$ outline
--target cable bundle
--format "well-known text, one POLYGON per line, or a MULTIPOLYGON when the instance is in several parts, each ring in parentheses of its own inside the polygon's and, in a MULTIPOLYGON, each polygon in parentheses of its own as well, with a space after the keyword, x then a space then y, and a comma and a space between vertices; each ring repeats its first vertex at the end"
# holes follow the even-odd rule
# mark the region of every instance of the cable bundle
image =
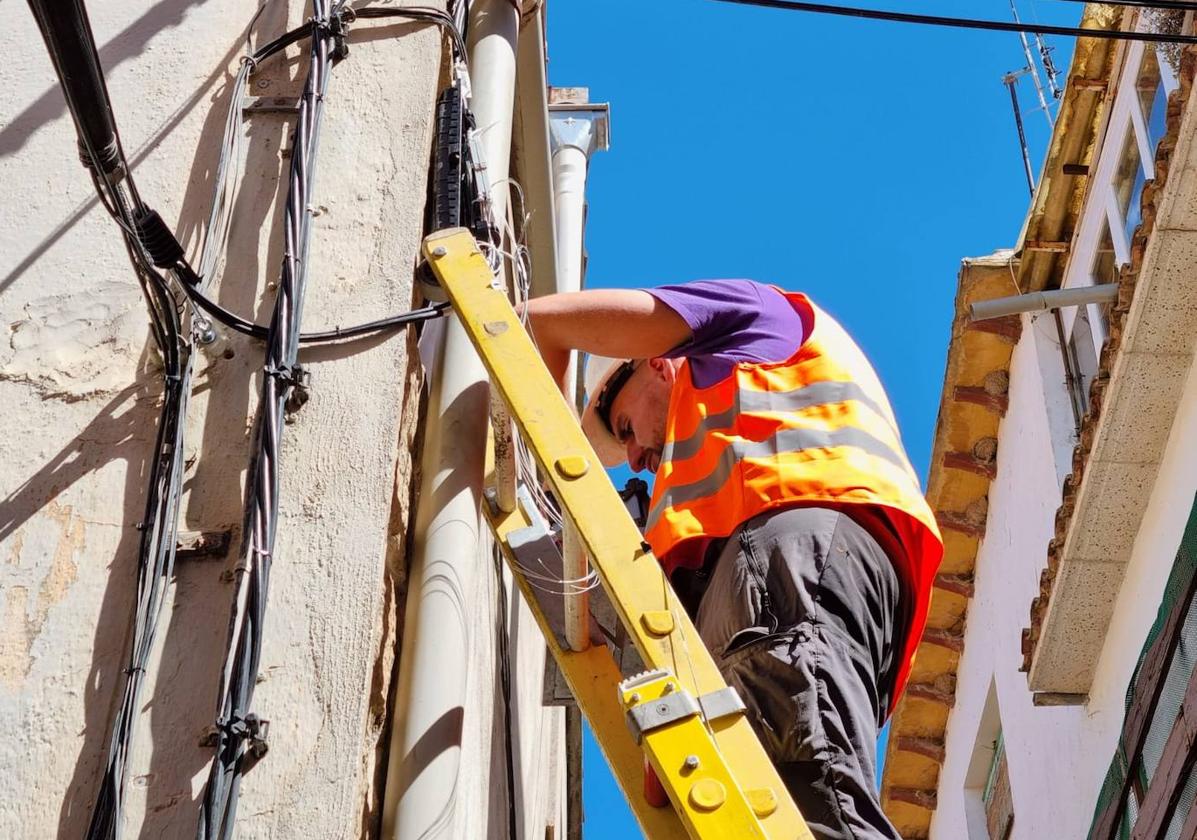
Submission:
MULTIPOLYGON (((83 1, 28 0, 60 81, 78 135, 81 160, 89 169, 102 205, 118 224, 135 273, 142 288, 163 367, 163 396, 149 478, 137 560, 137 591, 124 684, 113 720, 106 764, 87 833, 88 840, 112 840, 122 824, 129 756, 146 673, 166 592, 173 574, 184 461, 184 430, 198 339, 211 340, 211 316, 230 328, 267 342, 262 408, 258 418, 244 544, 238 564, 229 651, 221 682, 216 747, 199 828, 199 837, 231 837, 241 776, 247 757, 265 752, 266 723, 249 711, 257 669, 278 507, 278 454, 284 406, 294 391, 303 389, 304 375, 296 363, 299 342, 335 341, 401 327, 440 316, 449 305, 438 304, 365 323, 308 334, 299 334, 310 227, 308 208, 324 93, 332 64, 347 53, 344 29, 355 13, 327 0, 315 0, 313 19, 246 56, 232 86, 239 92, 260 62, 310 37, 309 75, 301 102, 295 153, 292 158, 284 234, 286 258, 271 324, 263 327, 226 310, 207 296, 226 247, 240 150, 240 97, 232 96, 217 167, 209 219, 203 235, 197 274, 162 217, 142 200, 129 170, 83 1)), ((448 27, 459 55, 463 44, 452 18, 437 9, 413 8, 358 10, 363 17, 407 17, 448 27)))
POLYGON ((283 223, 284 257, 273 314, 267 331, 265 368, 255 432, 242 544, 236 569, 234 601, 228 647, 220 683, 214 757, 205 791, 197 838, 228 838, 233 830, 240 779, 251 752, 261 755, 266 748, 261 723, 250 713, 263 638, 263 625, 279 509, 279 458, 286 399, 297 381, 296 374, 300 324, 307 278, 311 223, 310 202, 326 92, 334 55, 342 36, 327 0, 314 0, 306 81, 299 102, 283 223))

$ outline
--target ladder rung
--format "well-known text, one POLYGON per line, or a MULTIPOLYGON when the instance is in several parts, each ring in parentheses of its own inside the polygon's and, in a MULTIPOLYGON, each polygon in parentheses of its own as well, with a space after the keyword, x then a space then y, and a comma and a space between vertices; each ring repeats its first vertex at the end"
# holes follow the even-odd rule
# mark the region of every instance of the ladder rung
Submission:
POLYGON ((717 696, 728 687, 608 477, 514 311, 468 231, 457 229, 435 233, 424 241, 424 253, 446 293, 559 504, 567 524, 574 527, 614 609, 649 671, 660 672, 651 680, 625 691, 619 686, 624 679, 605 644, 593 645, 585 651, 569 651, 562 645, 507 543, 513 532, 532 524, 517 505, 512 513, 488 512, 497 538, 559 664, 647 835, 652 839, 679 837, 679 821, 689 836, 705 840, 760 837, 806 840, 812 836, 744 714, 736 712, 709 721, 700 713, 677 717, 642 733, 639 748, 626 725, 626 711, 643 717, 643 704, 670 705, 661 698, 670 693, 697 698, 717 696), (648 807, 635 781, 644 755, 652 764, 674 807, 673 813, 648 807))

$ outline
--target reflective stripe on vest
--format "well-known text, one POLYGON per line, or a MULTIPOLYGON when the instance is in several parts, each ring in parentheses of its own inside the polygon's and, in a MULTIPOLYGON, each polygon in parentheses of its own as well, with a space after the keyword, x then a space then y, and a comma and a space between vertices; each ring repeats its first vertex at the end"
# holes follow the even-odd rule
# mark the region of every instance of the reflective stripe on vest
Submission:
POLYGON ((824 381, 786 392, 737 391, 735 403, 720 413, 704 418, 699 424, 695 432, 683 440, 666 442, 661 461, 683 461, 695 456, 701 449, 708 433, 730 427, 741 413, 788 412, 797 411, 814 406, 853 401, 862 403, 890 426, 896 437, 897 433, 885 412, 858 384, 851 382, 824 381))
MULTIPOLYGON (((743 440, 731 441, 724 449, 714 469, 704 477, 690 483, 669 486, 655 499, 647 520, 646 531, 652 531, 665 510, 715 494, 723 487, 738 462, 748 459, 762 459, 783 454, 795 454, 809 450, 848 447, 859 449, 873 456, 886 460, 907 474, 917 490, 918 482, 909 463, 903 454, 863 430, 849 427, 830 431, 798 427, 780 429, 771 437, 761 441, 743 440)), ((699 427, 704 438, 707 433, 699 427)))
POLYGON ((802 317, 808 333, 792 358, 775 363, 740 362, 723 380, 703 388, 694 387, 688 362, 682 364, 671 397, 665 437, 645 534, 667 567, 696 564, 700 543, 679 550, 679 544, 700 538, 708 540, 728 536, 742 522, 768 509, 789 504, 838 502, 881 505, 915 519, 938 542, 938 529, 921 493, 917 476, 906 457, 887 396, 869 361, 838 323, 801 295, 783 293, 802 317))

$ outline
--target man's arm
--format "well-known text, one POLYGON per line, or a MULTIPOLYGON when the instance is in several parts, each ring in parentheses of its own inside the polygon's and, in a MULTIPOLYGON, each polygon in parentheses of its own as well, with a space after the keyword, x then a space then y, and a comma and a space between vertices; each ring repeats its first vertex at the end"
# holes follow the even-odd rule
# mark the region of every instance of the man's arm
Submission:
POLYGON ((569 293, 560 293, 532 299, 527 305, 528 321, 541 354, 555 381, 561 384, 568 364, 570 350, 576 350, 616 358, 651 358, 659 356, 690 339, 690 327, 674 310, 644 290, 598 289, 569 293))

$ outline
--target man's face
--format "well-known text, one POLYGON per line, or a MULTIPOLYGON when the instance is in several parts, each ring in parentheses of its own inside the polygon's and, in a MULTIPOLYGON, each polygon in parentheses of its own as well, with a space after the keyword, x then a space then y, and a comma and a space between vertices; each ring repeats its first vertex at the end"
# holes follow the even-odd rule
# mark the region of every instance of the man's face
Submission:
POLYGON ((610 412, 611 426, 616 437, 626 449, 629 467, 636 472, 646 469, 655 474, 658 469, 665 441, 666 425, 671 392, 677 369, 677 361, 657 358, 639 362, 633 373, 621 389, 612 403, 610 412))

